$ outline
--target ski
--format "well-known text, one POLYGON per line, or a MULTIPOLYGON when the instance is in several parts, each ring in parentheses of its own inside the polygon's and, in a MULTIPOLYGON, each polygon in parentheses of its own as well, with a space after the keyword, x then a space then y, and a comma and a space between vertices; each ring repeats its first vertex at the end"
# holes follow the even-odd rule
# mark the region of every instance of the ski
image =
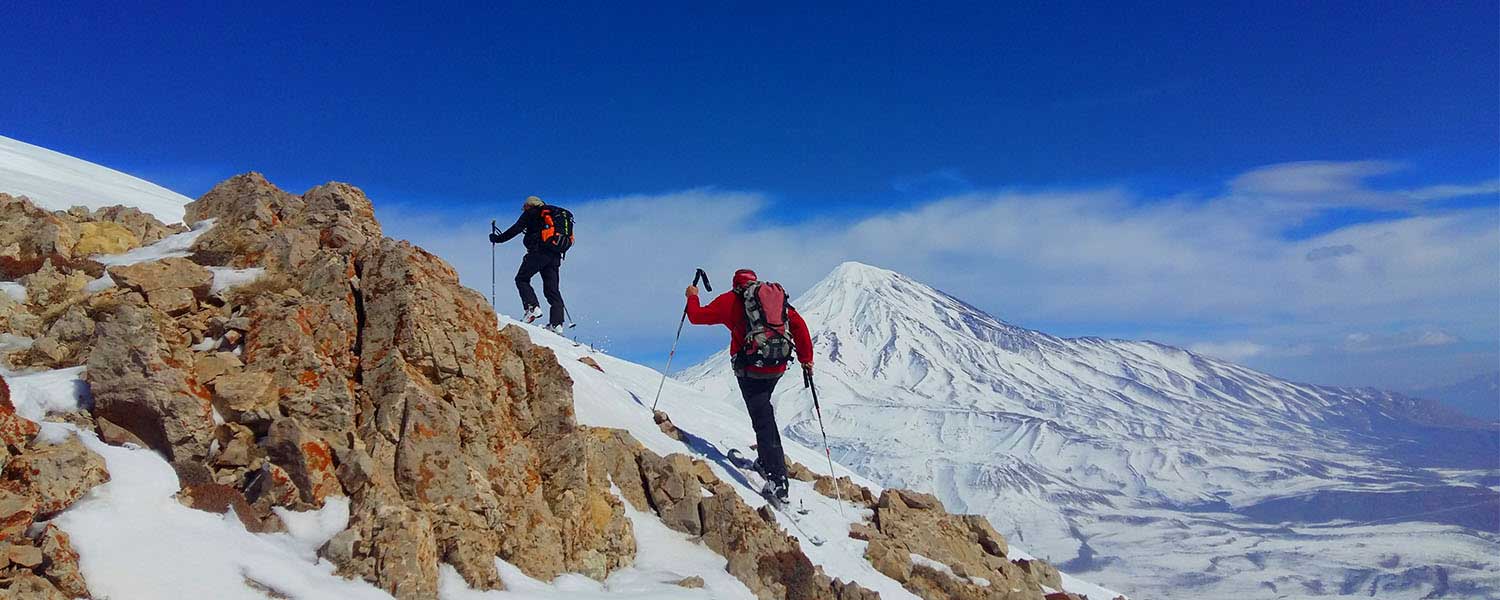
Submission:
POLYGON ((825 539, 804 529, 800 518, 809 512, 804 505, 795 510, 789 510, 787 506, 773 495, 767 492, 769 488, 764 476, 756 469, 754 461, 747 458, 736 449, 731 448, 727 454, 730 463, 748 477, 752 476, 763 483, 760 493, 770 507, 780 514, 786 517, 786 521, 807 541, 815 546, 820 546, 825 543, 825 539))

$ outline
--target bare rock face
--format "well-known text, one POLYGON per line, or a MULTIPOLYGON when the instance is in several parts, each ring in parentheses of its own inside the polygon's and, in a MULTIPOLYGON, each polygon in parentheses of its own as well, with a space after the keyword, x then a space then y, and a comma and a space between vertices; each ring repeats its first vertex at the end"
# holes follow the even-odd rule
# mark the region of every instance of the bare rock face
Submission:
POLYGON ((258 173, 249 173, 229 179, 186 207, 187 221, 192 222, 212 218, 217 220, 214 228, 199 238, 194 247, 195 259, 204 264, 242 266, 259 266, 288 271, 294 270, 320 249, 353 249, 380 239, 381 233, 370 202, 358 188, 343 183, 331 183, 311 189, 300 198, 279 190, 258 173))
POLYGON ((1041 598, 1041 585, 1051 580, 1054 587, 1061 582, 1045 578, 1044 571, 1057 572, 1042 561, 1031 561, 1024 567, 1005 558, 1008 548, 1005 541, 984 518, 976 515, 955 515, 948 513, 934 496, 909 490, 889 489, 882 492, 875 506, 873 527, 861 526, 851 533, 869 541, 865 554, 877 570, 902 583, 907 589, 924 598, 968 599, 989 598, 1041 598), (917 554, 948 566, 952 574, 912 561, 911 554, 917 554))
MULTIPOLYGON (((439 259, 406 243, 384 240, 360 264, 361 305, 365 316, 360 352, 363 387, 371 403, 372 418, 362 421, 352 453, 368 453, 374 470, 366 476, 374 494, 402 497, 409 508, 428 515, 439 553, 473 585, 494 588, 500 583, 491 558, 498 555, 535 577, 549 579, 564 572, 579 572, 599 577, 633 560, 634 542, 621 505, 609 493, 605 471, 589 463, 591 438, 573 422, 570 378, 549 351, 532 345, 521 332, 495 332, 493 315, 483 297, 458 285, 456 273, 439 259)), ((358 520, 377 507, 361 502, 358 520)))
POLYGON ((59 264, 67 264, 72 258, 71 250, 78 240, 78 232, 74 222, 35 206, 26 198, 0 194, 0 279, 15 279, 38 270, 43 263, 49 260, 59 264))
POLYGON ((123 301, 107 312, 97 326, 94 344, 88 358, 85 379, 89 383, 94 401, 94 415, 103 433, 106 427, 113 427, 132 436, 144 445, 163 454, 170 461, 203 459, 207 457, 214 426, 210 392, 196 381, 191 370, 193 360, 183 336, 159 310, 130 301, 123 301))
POLYGON ((573 421, 570 379, 550 351, 532 345, 523 331, 499 332, 485 298, 460 286, 451 267, 420 249, 382 237, 368 200, 358 188, 335 182, 292 196, 252 172, 224 182, 187 207, 187 220, 216 219, 215 226, 196 240, 191 264, 266 267, 266 282, 208 299, 195 295, 198 307, 156 301, 153 290, 196 289, 174 276, 170 285, 148 285, 148 277, 125 273, 121 284, 145 297, 102 318, 89 364, 102 434, 122 440, 135 438, 154 448, 170 448, 175 462, 198 464, 208 472, 179 495, 184 502, 213 509, 237 502, 223 485, 242 492, 250 511, 262 519, 273 507, 314 508, 333 495, 350 496, 351 524, 320 551, 346 574, 362 577, 403 599, 436 596, 438 562, 449 562, 476 588, 502 587, 493 559, 502 557, 534 577, 549 579, 568 571, 600 578, 633 560, 635 540, 621 503, 610 494, 601 441, 573 421), (125 327, 157 343, 127 354, 98 350, 104 335, 118 336, 125 327), (183 358, 176 349, 197 338, 222 340, 211 352, 183 358), (172 421, 160 407, 172 402, 186 404, 172 414, 195 414, 168 427, 141 426, 172 421), (131 386, 151 388, 142 402, 109 392, 131 386), (175 325, 179 335, 147 335, 153 323, 175 325), (203 306, 223 304, 216 314, 203 306), (214 427, 213 411, 225 422, 214 427))

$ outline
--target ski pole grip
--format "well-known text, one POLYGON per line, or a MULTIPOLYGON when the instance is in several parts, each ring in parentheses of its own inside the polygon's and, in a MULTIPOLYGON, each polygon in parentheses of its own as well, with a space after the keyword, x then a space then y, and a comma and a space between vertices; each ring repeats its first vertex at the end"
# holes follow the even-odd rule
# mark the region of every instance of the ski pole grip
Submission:
POLYGON ((707 273, 702 269, 700 268, 696 270, 695 276, 693 281, 693 285, 696 286, 701 279, 705 291, 712 292, 712 287, 707 273))

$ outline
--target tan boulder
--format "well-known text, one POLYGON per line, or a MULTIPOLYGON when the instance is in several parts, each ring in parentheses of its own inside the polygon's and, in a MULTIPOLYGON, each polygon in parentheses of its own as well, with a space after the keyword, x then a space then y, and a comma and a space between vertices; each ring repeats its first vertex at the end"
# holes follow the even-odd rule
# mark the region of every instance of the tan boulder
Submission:
POLYGON ((324 248, 346 252, 380 240, 381 232, 369 200, 358 188, 343 183, 331 183, 316 187, 299 197, 278 189, 258 173, 247 173, 222 182, 207 194, 186 206, 189 221, 207 218, 217 218, 217 226, 198 239, 193 247, 196 259, 207 264, 242 266, 266 266, 276 270, 293 272, 324 248))
POLYGON ((169 318, 154 309, 131 302, 122 302, 105 313, 97 324, 94 345, 90 352, 85 373, 94 401, 94 416, 99 422, 101 434, 118 439, 126 432, 145 446, 162 453, 171 461, 204 459, 208 453, 214 427, 210 392, 193 378, 190 368, 194 360, 181 333, 173 327, 169 318))
POLYGON ((0 556, 3 556, 8 564, 30 569, 40 566, 43 560, 41 548, 25 543, 0 542, 0 556))
POLYGON ((51 213, 34 205, 26 197, 16 197, 0 193, 0 279, 16 279, 37 271, 46 261, 65 265, 72 259, 71 250, 77 240, 77 227, 75 222, 69 218, 51 213))
POLYGON ((11 459, 0 472, 0 485, 36 499, 36 518, 47 519, 66 508, 95 486, 109 480, 109 474, 101 457, 86 448, 76 436, 69 436, 67 440, 61 443, 33 448, 11 459))
POLYGON ((672 529, 693 535, 703 534, 703 525, 699 516, 699 506, 702 500, 702 488, 691 466, 692 458, 682 454, 673 454, 663 459, 653 454, 643 454, 640 459, 641 477, 644 482, 648 499, 664 523, 672 529))
POLYGON ((192 291, 186 288, 166 288, 147 293, 148 304, 154 308, 171 317, 181 316, 195 311, 198 307, 197 299, 192 291))
POLYGON ((37 500, 23 490, 14 489, 9 486, 0 486, 0 539, 7 539, 22 535, 35 519, 37 510, 37 500))
POLYGON ((69 535, 50 522, 43 530, 38 539, 41 552, 45 559, 42 574, 67 596, 74 598, 89 598, 90 594, 79 564, 79 554, 72 547, 69 535))
POLYGON ((242 368, 243 364, 239 357, 231 352, 214 352, 214 353, 199 355, 194 362, 193 375, 200 384, 212 384, 217 377, 226 373, 235 372, 242 368))
POLYGON ((284 470, 300 494, 301 505, 292 505, 293 508, 320 508, 328 496, 342 493, 335 467, 332 450, 328 443, 313 433, 300 426, 296 419, 278 419, 271 423, 266 439, 262 443, 271 462, 284 470))
POLYGON ((54 369, 75 366, 86 359, 90 350, 95 326, 94 321, 82 304, 65 305, 62 311, 33 342, 28 350, 11 358, 14 364, 46 369, 54 369))
POLYGON ((48 580, 29 571, 21 571, 6 579, 0 579, 0 600, 69 600, 68 596, 63 593, 48 580))
POLYGON ((142 293, 150 300, 153 296, 165 293, 176 294, 175 290, 187 289, 198 301, 207 299, 212 286, 213 276, 211 271, 187 259, 172 257, 154 261, 118 266, 109 267, 108 272, 118 285, 142 293))
POLYGON ((49 258, 41 264, 39 268, 19 280, 26 288, 30 312, 39 316, 44 322, 49 321, 75 303, 81 301, 85 295, 85 289, 91 279, 86 273, 55 265, 49 258))
POLYGON ((82 207, 74 207, 66 211, 80 222, 94 222, 122 227, 138 240, 138 245, 151 244, 173 234, 185 232, 189 229, 181 223, 163 224, 152 215, 133 207, 117 205, 95 209, 90 211, 82 207))
POLYGON ((3 452, 0 452, 0 460, 19 452, 35 437, 39 430, 37 424, 18 415, 11 401, 9 388, 4 378, 0 376, 0 445, 3 445, 3 452))
POLYGON ((1045 563, 1035 562, 1026 569, 1005 559, 1008 548, 1005 541, 982 516, 970 515, 954 515, 946 512, 935 496, 902 489, 887 489, 875 503, 873 527, 857 523, 851 530, 851 536, 869 540, 866 556, 879 571, 901 582, 906 589, 924 598, 1038 598, 1041 594, 1041 574, 1045 563), (911 565, 911 554, 917 554, 948 566, 953 574, 924 565, 911 565), (973 577, 991 581, 991 586, 979 585, 973 577))
POLYGON ((0 293, 0 331, 23 337, 33 337, 42 329, 43 323, 39 317, 31 312, 30 307, 25 303, 17 300, 6 293, 0 293))
POLYGON ((1022 571, 1041 585, 1055 589, 1062 589, 1061 574, 1055 567, 1043 561, 1034 559, 1017 559, 1012 562, 1022 571))
POLYGON ((247 426, 236 423, 225 423, 215 429, 215 439, 219 451, 213 457, 213 466, 227 468, 248 467, 264 456, 264 450, 255 444, 255 433, 247 426))
POLYGON ((278 405, 277 390, 272 386, 273 376, 268 373, 256 371, 224 373, 218 376, 211 383, 213 404, 223 418, 232 422, 244 424, 263 431, 280 415, 278 405))
POLYGON ((72 256, 110 255, 121 254, 142 245, 141 239, 128 228, 120 224, 111 222, 83 222, 78 227, 78 239, 71 249, 72 256))

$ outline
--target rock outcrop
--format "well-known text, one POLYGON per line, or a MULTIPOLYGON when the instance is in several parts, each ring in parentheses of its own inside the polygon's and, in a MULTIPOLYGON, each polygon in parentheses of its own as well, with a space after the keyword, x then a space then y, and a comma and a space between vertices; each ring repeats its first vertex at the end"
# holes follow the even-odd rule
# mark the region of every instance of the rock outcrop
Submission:
POLYGON ((1042 586, 1061 587, 1056 570, 1040 560, 1008 560, 1008 544, 983 516, 975 515, 955 515, 945 511, 940 501, 932 495, 901 489, 889 489, 882 492, 874 506, 873 523, 868 526, 857 526, 850 536, 869 541, 865 555, 879 571, 900 582, 910 591, 926 599, 1033 599, 1042 597, 1042 586))
POLYGON ((0 193, 0 278, 15 279, 37 271, 44 262, 51 261, 60 264, 69 264, 72 260, 72 249, 79 239, 75 222, 71 219, 51 213, 32 204, 29 200, 0 193))
POLYGON ((3 446, 4 467, 0 471, 0 598, 89 598, 90 594, 80 571, 78 553, 73 550, 68 535, 45 521, 65 509, 96 485, 109 480, 102 458, 85 448, 75 435, 57 444, 44 443, 37 439, 39 426, 17 415, 11 402, 8 384, 0 377, 0 442, 3 446))
POLYGON ((291 285, 225 297, 224 323, 206 326, 204 336, 222 328, 223 347, 199 357, 180 380, 206 389, 208 405, 225 423, 216 427, 204 418, 214 451, 200 457, 196 438, 171 446, 212 470, 214 482, 229 482, 260 513, 274 506, 302 509, 318 507, 331 495, 347 495, 353 500, 350 526, 322 550, 343 572, 365 578, 403 599, 435 596, 439 562, 451 563, 475 588, 501 587, 493 559, 499 556, 539 579, 574 571, 600 578, 633 560, 635 542, 621 504, 610 493, 606 472, 591 461, 600 454, 590 435, 573 421, 570 379, 548 350, 532 345, 523 332, 495 330, 495 316, 482 296, 460 286, 452 267, 419 248, 381 237, 368 199, 355 187, 328 183, 297 197, 277 189, 256 173, 232 178, 187 207, 189 220, 216 219, 216 226, 197 240, 191 260, 203 266, 262 266, 291 285), (230 334, 244 336, 237 347, 230 334))
POLYGON ((601 463, 624 498, 637 510, 655 512, 669 528, 700 537, 704 544, 727 559, 727 570, 763 599, 799 598, 837 600, 874 599, 879 595, 858 585, 827 577, 801 550, 797 541, 776 525, 772 514, 766 509, 757 510, 750 507, 727 482, 720 480, 706 464, 679 453, 662 457, 648 450, 624 430, 593 428, 592 434, 605 453, 601 463))

